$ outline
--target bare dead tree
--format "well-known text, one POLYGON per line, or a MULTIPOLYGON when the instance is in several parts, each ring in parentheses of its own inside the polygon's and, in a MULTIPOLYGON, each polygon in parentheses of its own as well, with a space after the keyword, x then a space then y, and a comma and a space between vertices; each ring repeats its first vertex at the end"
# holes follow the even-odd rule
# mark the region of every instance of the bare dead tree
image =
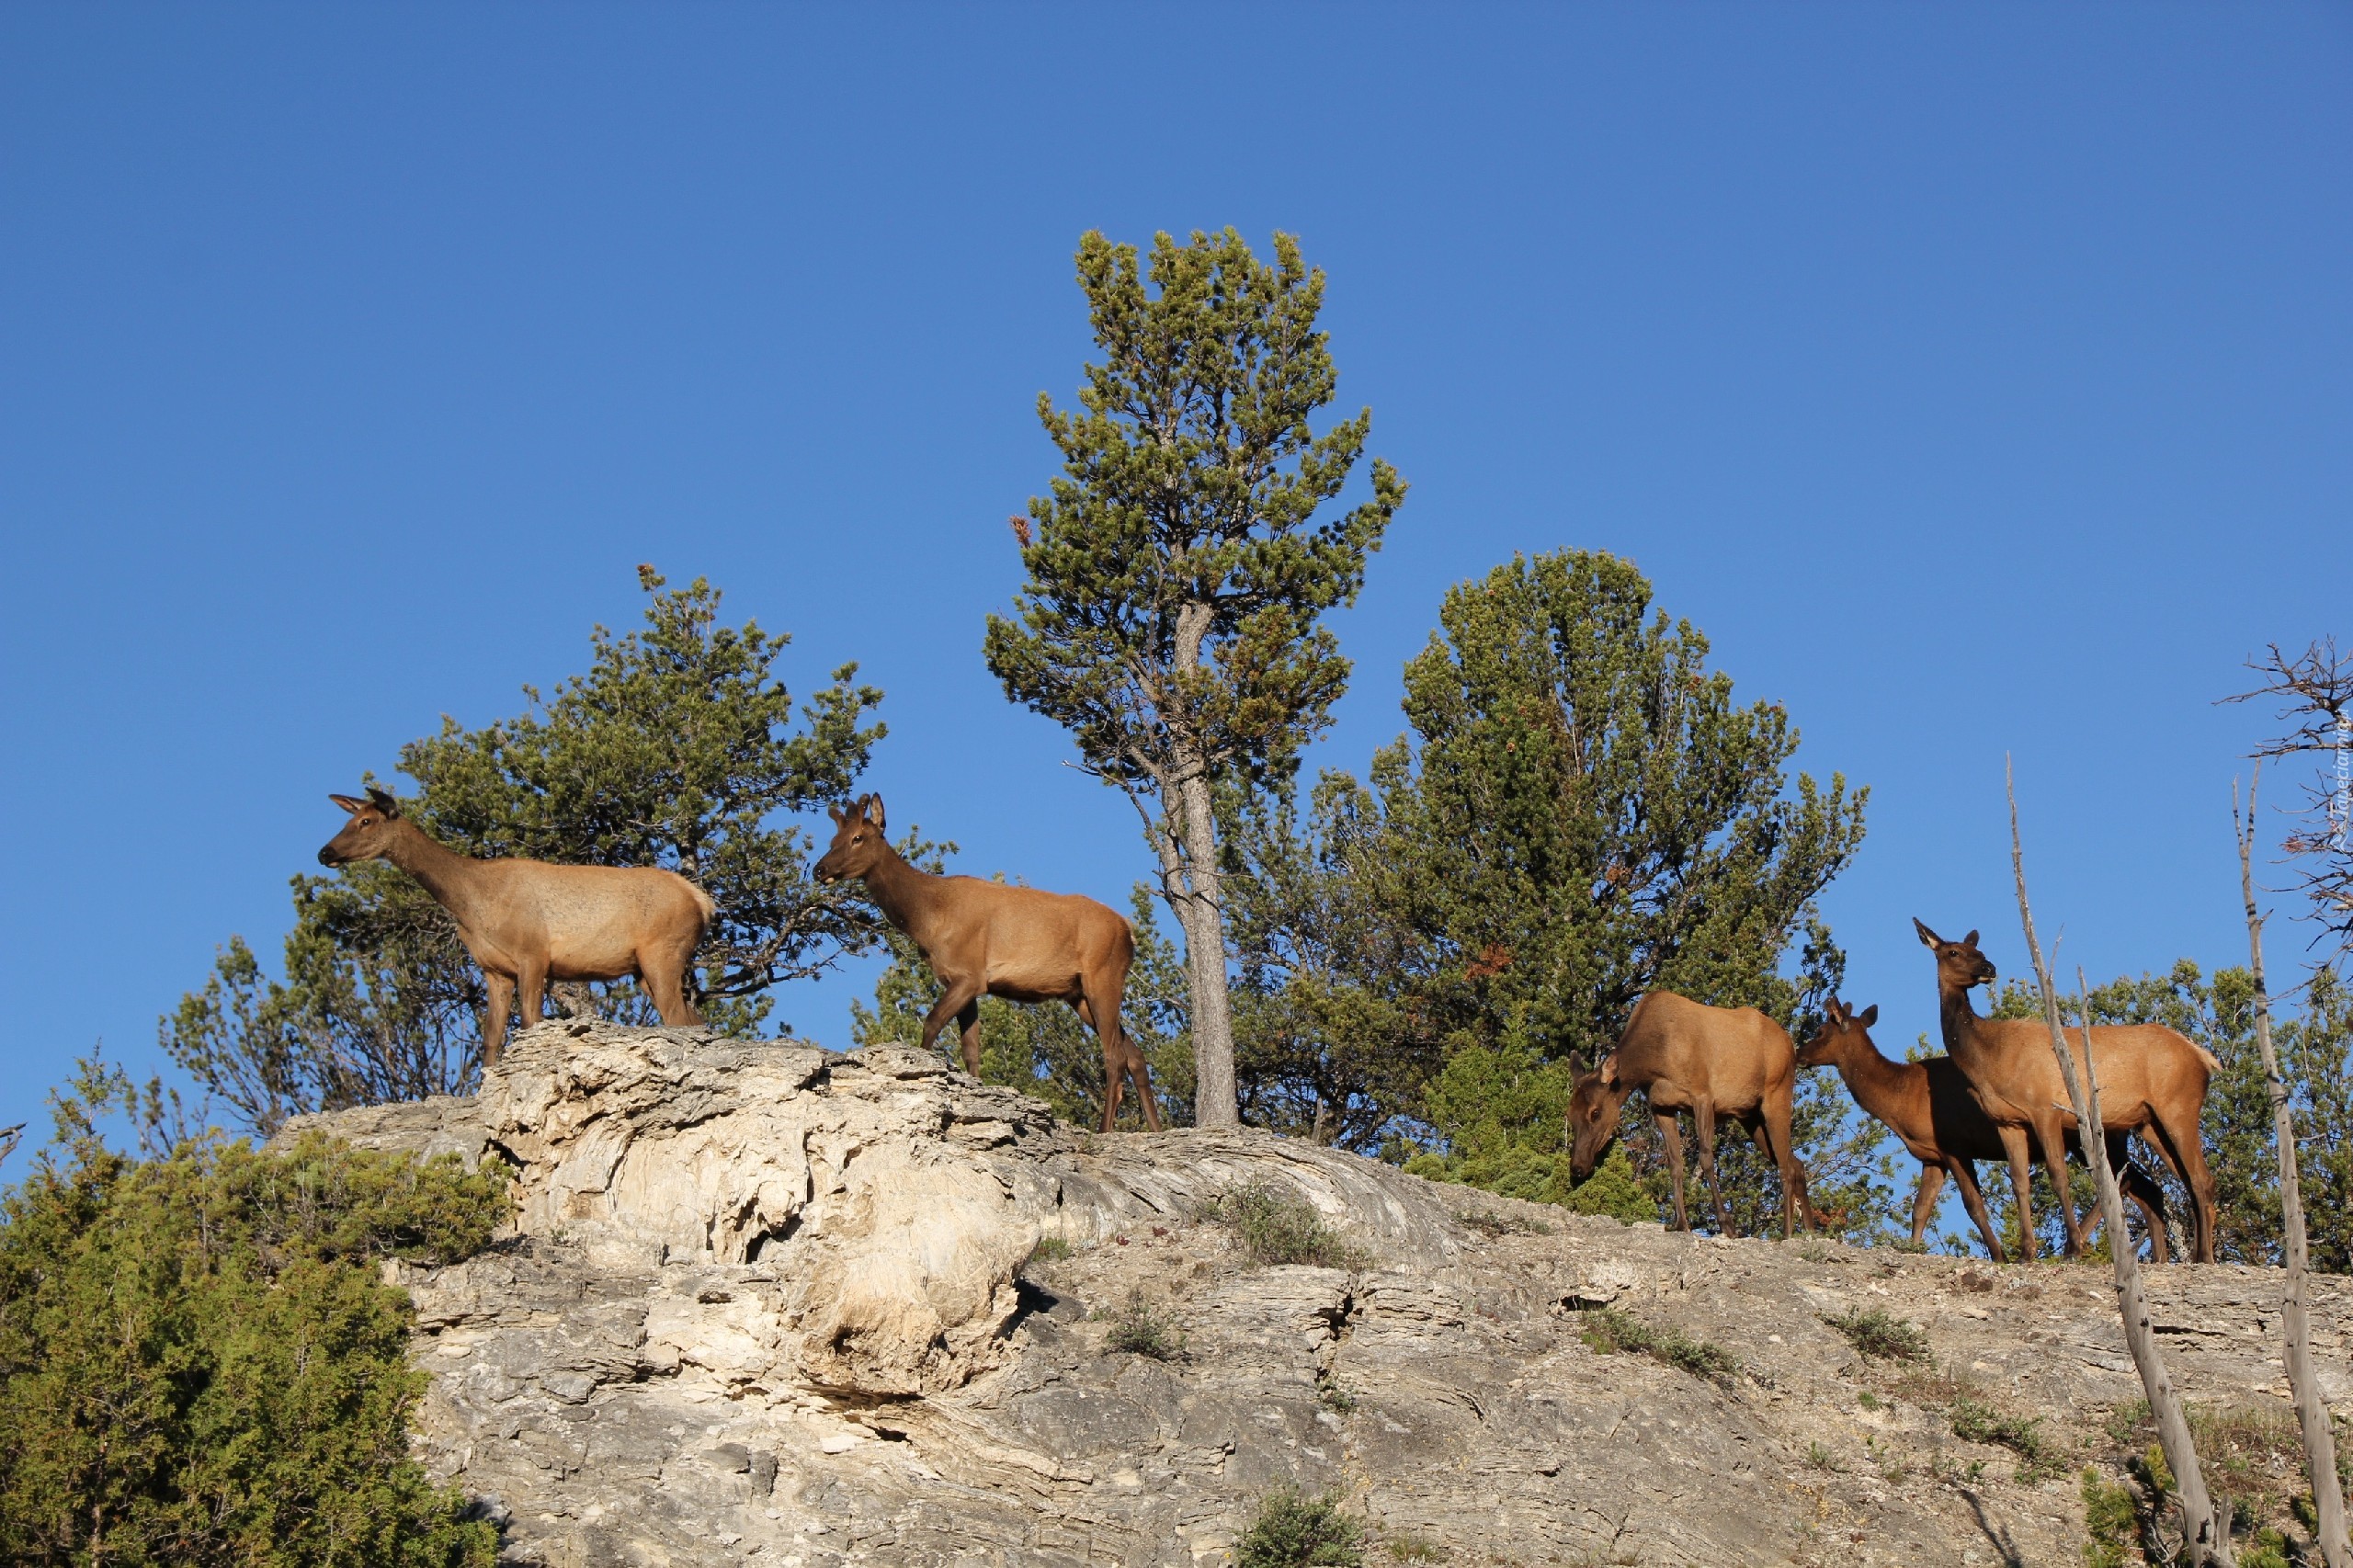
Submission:
MULTIPOLYGON (((2163 1454, 2175 1477, 2181 1509, 2185 1562, 2191 1568, 2231 1568, 2234 1562, 2225 1517, 2219 1514, 2207 1489, 2186 1415, 2155 1336, 2141 1279, 2137 1250, 2123 1240, 2128 1237, 2121 1194, 2101 1138, 2088 1135, 2077 1140, 2093 1176, 2106 1224, 2125 1341, 2144 1389, 2163 1454)), ((2097 1079, 2090 1049, 2092 1013, 2086 985, 2081 1006, 2084 1071, 2079 1074, 2067 1041, 2054 983, 2034 927, 2024 874, 2013 772, 2008 778, 2014 874, 2024 934, 2037 978, 2052 1044, 2071 1100, 2080 1128, 2101 1128, 2097 1079)))
POLYGON ((5 1129, 0 1129, 0 1164, 4 1164, 14 1152, 22 1135, 25 1124, 21 1122, 5 1129))
POLYGON ((2315 1539, 2327 1568, 2353 1568, 2353 1550, 2348 1549, 2344 1499, 2338 1477, 2333 1433, 2312 1356, 2307 1304, 2307 1241, 2300 1192, 2298 1157, 2288 1088, 2279 1069, 2272 1039, 2262 941, 2264 919, 2257 908, 2252 873, 2259 763, 2249 784, 2245 815, 2240 813, 2235 783, 2233 793, 2234 829, 2240 863, 2255 994, 2256 1035, 2273 1114, 2279 1176, 2286 1273, 2283 1317, 2285 1367, 2302 1434, 2315 1506, 2315 1539))
POLYGON ((2302 653, 2290 654, 2273 643, 2265 657, 2247 665, 2265 678, 2262 686, 2222 700, 2234 703, 2268 699, 2277 701, 2284 732, 2256 748, 2256 758, 2283 758, 2324 755, 2330 759, 2319 778, 2308 786, 2302 825, 2287 836, 2282 846, 2297 860, 2301 885, 2325 931, 2338 939, 2340 951, 2353 947, 2353 652, 2340 653, 2334 636, 2313 641, 2302 653))

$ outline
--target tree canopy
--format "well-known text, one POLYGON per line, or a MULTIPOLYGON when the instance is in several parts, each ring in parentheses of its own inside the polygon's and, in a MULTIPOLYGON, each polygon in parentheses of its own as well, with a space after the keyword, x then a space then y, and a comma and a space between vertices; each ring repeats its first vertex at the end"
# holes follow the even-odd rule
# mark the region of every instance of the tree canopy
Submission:
POLYGON ((1063 457, 1063 472, 1014 525, 1027 574, 1012 616, 989 618, 983 655, 1011 698, 1068 727, 1089 767, 1136 800, 1159 866, 1159 890, 1185 930, 1200 1124, 1231 1126, 1235 1117, 1216 793, 1288 778, 1301 747, 1323 729, 1350 672, 1321 615, 1351 601, 1406 487, 1388 463, 1371 461, 1370 499, 1316 521, 1357 468, 1370 428, 1370 409, 1318 436, 1310 419, 1334 398, 1337 379, 1318 319, 1325 279, 1306 267, 1295 238, 1279 233, 1269 266, 1232 229, 1183 241, 1156 234, 1147 268, 1135 248, 1090 232, 1081 242, 1076 267, 1102 360, 1086 365, 1076 412, 1039 396, 1040 419, 1063 457))
MULTIPOLYGON (((526 712, 472 731, 454 722, 401 748, 399 767, 417 786, 404 811, 452 848, 470 854, 676 869, 710 892, 720 911, 699 952, 695 989, 714 1028, 744 1033, 767 1017, 771 986, 817 971, 881 940, 881 916, 847 889, 818 885, 808 873, 810 836, 792 818, 850 793, 884 727, 869 720, 881 695, 847 665, 799 706, 773 671, 789 638, 721 619, 721 592, 701 579, 674 590, 650 567, 640 567, 645 623, 623 635, 595 628, 588 672, 563 681, 549 698, 526 686, 526 712)), ((243 937, 232 937, 209 981, 162 1023, 165 1049, 249 1124, 265 1131, 295 1112, 459 1091, 478 1068, 482 983, 449 917, 417 882, 386 863, 368 862, 292 880, 296 920, 285 941, 283 979, 268 977, 243 937)), ((634 1019, 653 1016, 632 983, 559 988, 568 1005, 634 1019)))

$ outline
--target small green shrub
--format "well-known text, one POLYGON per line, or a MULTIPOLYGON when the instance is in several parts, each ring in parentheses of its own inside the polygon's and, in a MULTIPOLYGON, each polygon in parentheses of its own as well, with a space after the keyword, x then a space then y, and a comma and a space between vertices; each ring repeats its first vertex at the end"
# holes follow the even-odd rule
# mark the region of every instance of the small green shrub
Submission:
POLYGON ((2105 1483, 2097 1468, 2088 1465, 2082 1471, 2081 1494, 2086 1512, 2087 1540, 2083 1550, 2084 1568, 2129 1568, 2138 1532, 2138 1516, 2134 1495, 2128 1484, 2105 1483))
POLYGON ((1392 1561, 1402 1562, 1441 1562, 1447 1561, 1446 1553, 1437 1543, 1417 1535, 1407 1533, 1385 1537, 1381 1542, 1382 1549, 1392 1561))
POLYGON ((1617 1310, 1605 1308, 1585 1313, 1581 1335, 1586 1345, 1602 1355, 1627 1352, 1644 1354, 1699 1378, 1730 1387, 1740 1370, 1737 1358, 1713 1344, 1690 1338, 1675 1330, 1655 1328, 1617 1310))
POLYGON ((1074 1250, 1065 1237, 1058 1234, 1041 1236, 1023 1263, 1023 1268, 1066 1260, 1074 1255, 1074 1250))
POLYGON ((1834 1455, 1818 1441, 1809 1442, 1804 1462, 1810 1468, 1825 1471, 1835 1471, 1842 1468, 1837 1463, 1834 1455))
POLYGON ((1234 1568, 1363 1568, 1364 1525, 1342 1507, 1337 1498, 1329 1494, 1306 1494, 1287 1484, 1265 1495, 1253 1522, 1237 1545, 1234 1568))
POLYGON ((1188 1340, 1172 1317, 1156 1311, 1139 1290, 1131 1292, 1127 1303, 1110 1318, 1111 1327, 1106 1338, 1107 1350, 1137 1355, 1162 1361, 1177 1360, 1184 1356, 1188 1340))
POLYGON ((2030 1479, 2054 1471, 2057 1455, 2040 1431, 2040 1420, 2005 1414, 1979 1400, 1965 1397, 1956 1401, 1952 1408, 1952 1431, 1963 1440, 2007 1448, 2022 1460, 2020 1478, 2030 1479))
POLYGON ((1288 1187, 1269 1181, 1253 1181, 1227 1190, 1210 1205, 1206 1216, 1228 1229, 1252 1264, 1258 1266, 1303 1265, 1340 1268, 1357 1267, 1362 1256, 1324 1221, 1310 1202, 1288 1187))
POLYGON ((2236 1560, 2239 1568, 2292 1568, 2285 1537, 2276 1528, 2263 1528, 2253 1531, 2248 1540, 2239 1546, 2236 1560))
POLYGON ((338 1568, 487 1568, 498 1548, 495 1528, 466 1518, 463 1498, 433 1485, 409 1451, 408 1418, 427 1382, 407 1361, 413 1312, 405 1292, 381 1282, 383 1259, 451 1263, 487 1244, 510 1210, 509 1175, 494 1161, 469 1174, 456 1162, 357 1150, 312 1134, 280 1155, 210 1137, 188 1140, 143 1162, 107 1149, 94 1125, 115 1090, 93 1064, 72 1094, 55 1096, 59 1140, 20 1185, 0 1196, 0 1562, 331 1564, 338 1568))
POLYGON ((1866 1358, 1919 1362, 1928 1358, 1929 1346, 1924 1331, 1909 1322, 1894 1317, 1882 1309, 1874 1308, 1868 1311, 1852 1311, 1834 1316, 1824 1316, 1822 1321, 1843 1335, 1866 1358))

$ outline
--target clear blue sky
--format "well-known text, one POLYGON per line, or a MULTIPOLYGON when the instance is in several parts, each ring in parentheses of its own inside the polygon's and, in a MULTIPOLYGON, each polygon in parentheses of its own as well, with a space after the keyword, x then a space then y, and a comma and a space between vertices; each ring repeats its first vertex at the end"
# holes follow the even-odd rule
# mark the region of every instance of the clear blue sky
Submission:
MULTIPOLYGON (((961 865, 1120 901, 1146 861, 1127 805, 1069 769, 1063 733, 1005 702, 977 656, 983 619, 1018 581, 1006 521, 1054 472, 1032 400, 1070 394, 1089 346, 1070 257, 1083 230, 1290 229, 1325 270, 1342 397, 1415 486, 1358 608, 1336 621, 1358 676, 1318 762, 1353 767, 1400 730, 1398 668, 1426 638, 1443 589, 1521 551, 1602 547, 1636 559, 1749 695, 1785 701, 1803 732, 1802 766, 1871 785, 1870 837, 1827 907, 1894 1042, 1932 1026, 1930 972, 1907 921, 1984 928, 1997 962, 2018 968, 2000 781, 2017 755, 2040 914, 2095 975, 2240 955, 2227 791, 2263 714, 2215 706, 2263 643, 2353 631, 2353 11, 2340 6, 658 7, 17 6, 0 10, 0 523, 7 534, 0 1125, 24 1118, 94 1040, 145 1067, 157 1020, 234 931, 274 953, 295 875, 340 820, 326 800, 448 714, 479 724, 585 664, 588 627, 637 615, 636 562, 722 584, 733 609, 792 633, 795 687, 853 657, 889 695, 873 782, 903 822, 962 843, 961 865)), ((799 1030, 839 1045, 864 969, 788 998, 799 1030)))

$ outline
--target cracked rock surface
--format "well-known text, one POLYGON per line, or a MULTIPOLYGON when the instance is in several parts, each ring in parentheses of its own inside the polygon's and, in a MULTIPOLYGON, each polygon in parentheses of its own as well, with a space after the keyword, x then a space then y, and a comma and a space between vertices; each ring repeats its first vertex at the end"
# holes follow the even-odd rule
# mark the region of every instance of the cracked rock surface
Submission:
MULTIPOLYGON (((425 1461, 502 1523, 506 1561, 573 1567, 709 1562, 1063 1565, 1223 1563, 1267 1487, 1339 1488, 1400 1560, 1494 1564, 2046 1564, 2079 1559, 2078 1449, 2137 1395, 2103 1266, 1992 1267, 1807 1242, 1697 1240, 1427 1183, 1374 1162, 1255 1132, 1089 1137, 1055 1123, 1042 1105, 905 1050, 847 1052, 572 1021, 520 1036, 478 1096, 303 1119, 361 1144, 504 1157, 521 1170, 516 1233, 461 1266, 392 1270, 417 1304, 415 1358, 433 1381, 415 1425, 425 1461), (1252 1267, 1202 1207, 1243 1181, 1279 1183, 1311 1202, 1355 1247, 1351 1267, 1252 1267), (1947 1404, 1961 1381, 2004 1413, 2040 1418, 2059 1471, 2022 1476, 2017 1455, 1955 1437, 1947 1404), (1597 1352, 1585 1333, 1601 1308, 1728 1351, 1739 1370, 1717 1381, 1643 1354, 1597 1352), (1823 1319, 1876 1307, 1926 1330, 1930 1363, 1869 1361, 1823 1319), (1108 1349, 1114 1316, 1139 1307, 1182 1346, 1167 1360, 1108 1349)), ((2254 1267, 2153 1267, 2148 1294, 2190 1399, 2286 1406, 2276 1346, 2279 1276, 2254 1267)), ((2314 1279, 2315 1346, 2332 1397, 2348 1395, 2344 1281, 2314 1279)))

